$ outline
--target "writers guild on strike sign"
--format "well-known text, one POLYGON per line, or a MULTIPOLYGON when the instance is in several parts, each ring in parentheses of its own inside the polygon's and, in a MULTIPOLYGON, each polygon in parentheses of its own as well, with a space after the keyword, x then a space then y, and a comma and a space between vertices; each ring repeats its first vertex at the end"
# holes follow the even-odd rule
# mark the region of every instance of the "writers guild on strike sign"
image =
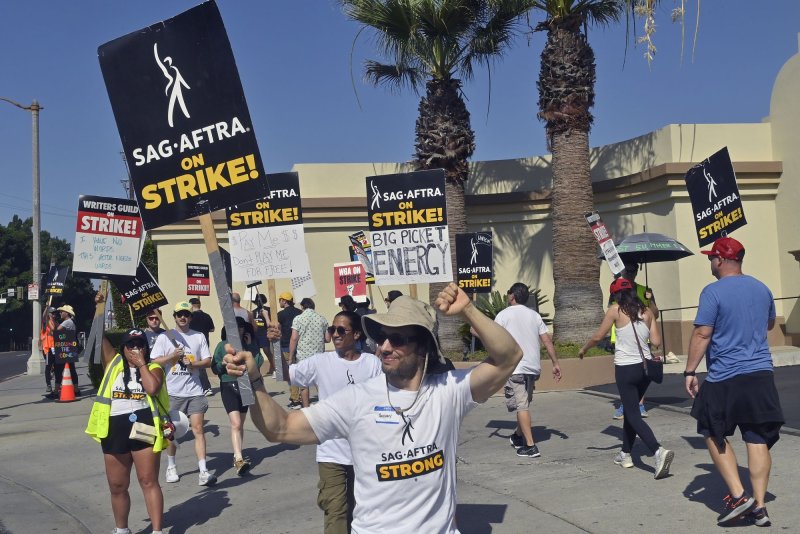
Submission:
POLYGON ((143 228, 141 220, 138 215, 138 207, 133 200, 83 195, 79 198, 73 266, 73 272, 79 275, 101 278, 107 278, 114 275, 131 276, 135 275, 139 259, 139 251, 143 228))

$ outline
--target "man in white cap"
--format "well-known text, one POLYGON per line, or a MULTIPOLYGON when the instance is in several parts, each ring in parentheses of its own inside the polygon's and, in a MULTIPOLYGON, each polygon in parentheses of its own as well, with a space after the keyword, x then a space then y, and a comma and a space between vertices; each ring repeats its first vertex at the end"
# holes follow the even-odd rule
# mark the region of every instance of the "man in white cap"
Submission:
POLYGON ((78 374, 75 365, 78 357, 76 331, 76 326, 74 322, 75 313, 72 306, 67 304, 60 307, 55 311, 59 312, 61 321, 54 334, 54 342, 56 355, 55 358, 54 370, 56 386, 53 397, 58 399, 60 394, 62 379, 65 366, 69 362, 70 375, 74 386, 76 396, 80 396, 80 390, 78 382, 78 374))
POLYGON ((344 389, 300 412, 286 412, 267 393, 252 355, 244 351, 225 357, 230 375, 248 373, 252 381, 256 399, 251 411, 253 422, 270 442, 311 444, 339 438, 349 441, 355 470, 355 505, 352 532, 404 533, 409 532, 458 532, 455 523, 456 497, 456 448, 460 424, 467 413, 502 387, 520 360, 523 352, 507 331, 479 311, 464 292, 452 283, 435 300, 439 313, 450 316, 457 315, 472 326, 483 340, 489 357, 474 369, 448 371, 434 333, 436 327, 435 312, 429 305, 407 296, 396 298, 388 313, 363 316, 362 321, 366 334, 376 341, 384 375, 344 389))
MULTIPOLYGON (((195 452, 197 457, 199 470, 199 486, 211 485, 216 482, 216 477, 207 470, 206 459, 206 445, 203 426, 204 416, 208 409, 208 404, 199 375, 200 371, 211 366, 212 359, 204 334, 190 329, 192 306, 187 302, 180 302, 175 306, 173 315, 177 326, 171 331, 176 344, 171 341, 166 333, 160 334, 151 350, 151 360, 163 366, 166 372, 166 382, 170 400, 171 409, 181 411, 189 417, 195 440, 195 452)), ((168 464, 165 477, 166 482, 173 483, 179 480, 175 459, 177 449, 173 441, 170 441, 167 451, 168 464)))

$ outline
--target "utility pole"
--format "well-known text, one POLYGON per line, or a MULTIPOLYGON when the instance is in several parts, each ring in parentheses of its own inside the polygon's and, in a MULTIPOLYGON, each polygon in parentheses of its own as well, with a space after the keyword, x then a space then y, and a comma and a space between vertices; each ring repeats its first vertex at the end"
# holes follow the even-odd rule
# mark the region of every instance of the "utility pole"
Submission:
MULTIPOLYGON (((41 225, 40 220, 40 200, 39 113, 43 108, 35 99, 30 106, 25 106, 7 98, 0 97, 0 100, 7 102, 23 110, 31 112, 32 118, 32 205, 33 209, 32 224, 32 279, 32 283, 39 287, 41 281, 40 238, 41 225)), ((42 356, 39 337, 41 326, 41 308, 39 299, 32 300, 32 330, 31 353, 27 363, 27 375, 43 375, 45 362, 42 356)))

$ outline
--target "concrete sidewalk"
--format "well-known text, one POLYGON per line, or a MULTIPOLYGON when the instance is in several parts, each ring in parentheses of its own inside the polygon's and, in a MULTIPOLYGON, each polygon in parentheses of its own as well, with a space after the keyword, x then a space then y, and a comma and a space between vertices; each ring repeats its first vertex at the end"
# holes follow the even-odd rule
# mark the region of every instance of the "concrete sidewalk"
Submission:
MULTIPOLYGON (((738 532, 737 527, 723 529, 716 526, 717 508, 726 492, 686 411, 651 407, 648 422, 663 445, 677 452, 670 477, 660 481, 653 480, 652 459, 638 443, 634 450, 635 468, 619 469, 611 460, 620 447, 621 422, 611 420, 611 399, 580 391, 536 393, 533 408, 534 433, 543 457, 528 460, 516 456, 507 439, 515 426, 500 397, 495 397, 469 414, 462 427, 458 452, 459 495, 458 524, 462 533, 511 533, 536 531, 550 533, 599 533, 636 532, 673 534, 677 532, 709 533, 738 532)), ((100 448, 83 433, 92 401, 90 395, 70 404, 58 404, 42 397, 43 377, 25 375, 0 384, 0 532, 108 533, 114 526, 100 448)), ((170 534, 190 532, 293 533, 321 532, 322 516, 316 505, 317 472, 313 448, 268 444, 248 421, 244 452, 254 460, 252 475, 242 478, 232 471, 228 420, 218 394, 210 398, 207 427, 209 468, 219 476, 218 485, 208 488, 197 486, 197 466, 191 441, 183 443, 178 453, 179 484, 165 484, 161 473, 165 502, 165 524, 170 534)), ((773 450, 773 468, 768 505, 775 529, 798 532, 800 523, 795 494, 800 467, 794 460, 800 455, 800 437, 785 434, 773 450)), ((134 532, 150 533, 142 496, 134 475, 131 485, 132 510, 129 525, 134 532)), ((267 377, 266 384, 281 405, 288 401, 284 386, 267 377)), ((744 447, 736 436, 732 441, 743 462, 744 447)), ((86 384, 85 368, 79 367, 82 383, 86 384)))

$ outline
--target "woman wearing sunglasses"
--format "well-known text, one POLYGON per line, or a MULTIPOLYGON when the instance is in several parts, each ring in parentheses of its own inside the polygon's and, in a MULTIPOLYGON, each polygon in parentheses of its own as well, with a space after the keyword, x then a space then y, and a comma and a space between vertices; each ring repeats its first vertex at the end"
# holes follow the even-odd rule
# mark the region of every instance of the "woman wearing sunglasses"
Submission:
POLYGON ((107 339, 103 340, 104 363, 108 361, 85 432, 101 444, 116 528, 114 534, 129 534, 128 521, 131 504, 129 492, 131 469, 134 465, 154 534, 162 533, 163 495, 158 480, 161 451, 166 447, 162 419, 167 416, 169 405, 163 370, 158 364, 150 362, 148 343, 144 331, 134 328, 125 333, 118 351, 115 351, 107 339), (133 431, 140 430, 133 439, 133 431))
MULTIPOLYGON (((251 466, 249 459, 244 457, 242 453, 243 439, 243 425, 248 409, 248 405, 243 405, 236 378, 227 374, 225 365, 222 360, 226 353, 225 346, 228 342, 226 330, 223 326, 221 333, 221 339, 214 351, 212 366, 212 371, 220 377, 220 389, 223 405, 228 415, 231 427, 231 440, 233 451, 233 465, 238 475, 243 476, 250 470, 251 466)), ((237 315, 236 320, 240 339, 243 346, 242 350, 250 352, 255 356, 257 364, 260 368, 264 361, 254 334, 252 325, 237 315)))
MULTIPOLYGON (((334 351, 319 353, 290 366, 289 371, 291 383, 302 388, 318 387, 320 401, 340 390, 382 374, 380 360, 373 354, 361 351, 362 341, 366 337, 363 331, 360 316, 353 311, 343 311, 334 316, 333 325, 326 330, 334 346, 334 351)), ((318 445, 316 456, 320 476, 318 500, 318 505, 324 513, 324 534, 349 533, 355 504, 354 493, 354 476, 353 461, 349 443, 343 439, 333 439, 318 445)))

